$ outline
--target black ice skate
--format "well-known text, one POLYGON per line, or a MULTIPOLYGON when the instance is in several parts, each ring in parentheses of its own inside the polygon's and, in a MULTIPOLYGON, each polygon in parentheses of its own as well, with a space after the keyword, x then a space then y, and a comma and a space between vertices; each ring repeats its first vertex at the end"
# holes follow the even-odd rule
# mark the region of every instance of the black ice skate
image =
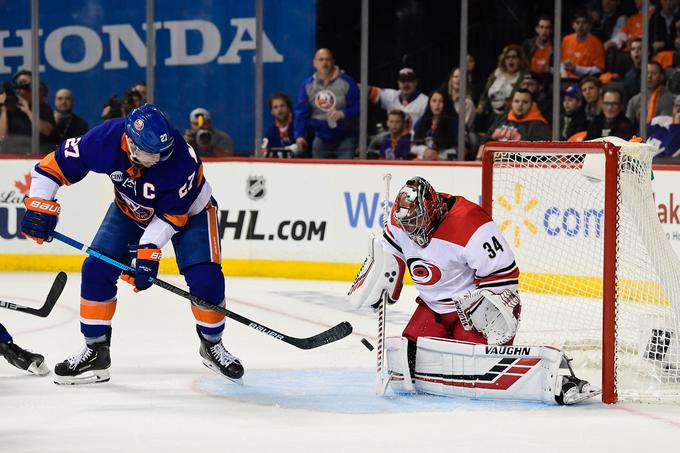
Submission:
POLYGON ((561 369, 567 372, 562 377, 562 386, 559 394, 555 396, 555 400, 562 405, 572 405, 601 394, 602 390, 586 381, 576 377, 570 364, 571 360, 564 356, 563 361, 561 365, 561 369))
POLYGON ((34 374, 42 376, 49 374, 50 370, 45 363, 43 356, 23 349, 11 341, 0 341, 0 356, 3 356, 11 365, 34 374))
POLYGON ((199 332, 200 343, 199 353, 205 366, 217 373, 237 383, 242 384, 241 378, 244 373, 244 369, 239 360, 225 349, 221 342, 216 343, 212 343, 204 339, 199 332))
POLYGON ((96 383, 109 381, 110 375, 108 369, 111 363, 109 350, 111 334, 109 330, 105 341, 85 346, 81 352, 56 365, 55 370, 56 377, 54 383, 60 385, 76 385, 96 383))

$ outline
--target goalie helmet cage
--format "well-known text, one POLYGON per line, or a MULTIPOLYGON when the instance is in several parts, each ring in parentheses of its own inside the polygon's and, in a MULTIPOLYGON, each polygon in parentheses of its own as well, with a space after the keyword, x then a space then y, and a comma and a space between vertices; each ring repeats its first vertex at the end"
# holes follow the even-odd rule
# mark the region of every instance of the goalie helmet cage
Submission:
POLYGON ((544 344, 561 348, 574 358, 577 366, 600 366, 602 372, 603 402, 664 400, 680 402, 680 262, 672 249, 660 224, 651 184, 653 149, 648 145, 609 137, 594 142, 496 142, 485 145, 483 154, 482 205, 492 216, 513 248, 521 274, 519 289, 523 306, 516 344, 544 344))

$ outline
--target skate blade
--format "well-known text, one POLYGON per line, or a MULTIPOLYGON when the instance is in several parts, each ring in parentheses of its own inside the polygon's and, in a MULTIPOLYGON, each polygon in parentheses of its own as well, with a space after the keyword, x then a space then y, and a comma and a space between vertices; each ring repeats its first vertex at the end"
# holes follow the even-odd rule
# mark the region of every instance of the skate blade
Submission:
POLYGON ((243 381, 242 378, 235 379, 225 375, 210 362, 202 361, 202 362, 206 367, 220 376, 240 385, 243 385, 243 381))
POLYGON ((58 385, 82 385, 107 382, 110 380, 110 374, 107 368, 106 370, 99 370, 89 371, 76 376, 63 376, 55 375, 54 383, 58 385))
POLYGON ((588 392, 584 393, 576 393, 572 398, 565 399, 564 404, 567 405, 573 405, 594 397, 599 395, 602 393, 602 389, 594 388, 588 392))
POLYGON ((40 376, 44 376, 50 373, 50 369, 47 366, 44 361, 43 361, 38 364, 34 362, 28 367, 27 371, 33 374, 40 376))

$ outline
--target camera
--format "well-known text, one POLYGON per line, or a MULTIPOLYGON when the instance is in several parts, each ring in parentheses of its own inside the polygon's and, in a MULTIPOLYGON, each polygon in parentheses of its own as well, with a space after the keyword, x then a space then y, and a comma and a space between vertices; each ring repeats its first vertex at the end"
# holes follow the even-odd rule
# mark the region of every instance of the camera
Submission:
POLYGON ((4 81, 0 89, 0 93, 6 93, 5 105, 9 108, 16 106, 17 102, 17 97, 12 85, 10 81, 4 81))
POLYGON ((200 129, 198 130, 197 130, 195 135, 197 143, 200 145, 206 146, 211 144, 212 138, 212 132, 206 129, 200 129))

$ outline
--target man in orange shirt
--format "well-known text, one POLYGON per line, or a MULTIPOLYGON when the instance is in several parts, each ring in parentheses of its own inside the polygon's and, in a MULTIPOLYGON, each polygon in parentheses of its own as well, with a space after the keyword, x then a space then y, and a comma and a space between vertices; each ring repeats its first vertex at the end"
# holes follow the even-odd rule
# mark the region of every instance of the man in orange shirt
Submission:
POLYGON ((544 77, 549 75, 551 71, 552 47, 551 43, 552 25, 552 19, 547 16, 541 16, 538 20, 537 24, 535 28, 536 36, 528 39, 522 43, 522 47, 527 57, 530 61, 530 70, 544 77))
POLYGON ((603 71, 605 65, 604 48, 602 42, 596 37, 590 33, 591 25, 590 20, 585 12, 577 12, 574 16, 572 27, 575 32, 562 38, 561 53, 561 65, 560 69, 562 77, 573 79, 579 79, 587 75, 597 74, 603 71))

